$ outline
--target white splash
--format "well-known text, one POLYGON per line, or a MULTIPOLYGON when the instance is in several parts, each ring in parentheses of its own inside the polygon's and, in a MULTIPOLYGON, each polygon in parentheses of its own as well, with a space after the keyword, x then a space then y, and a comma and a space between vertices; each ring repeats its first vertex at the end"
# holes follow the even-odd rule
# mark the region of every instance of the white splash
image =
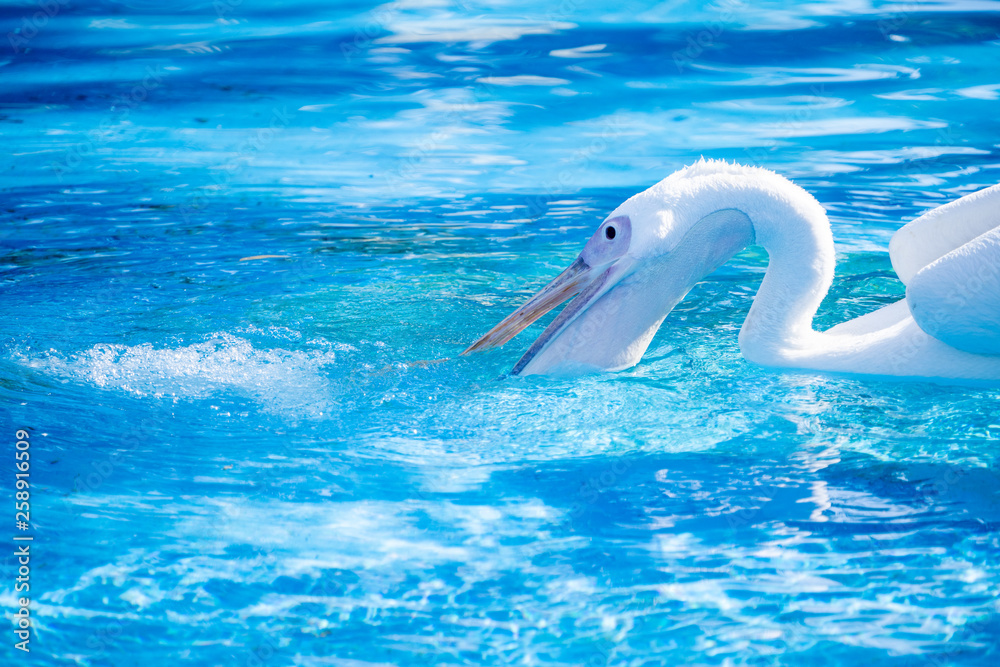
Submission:
POLYGON ((41 356, 19 355, 17 362, 48 374, 110 390, 119 390, 138 397, 146 397, 200 400, 226 393, 249 396, 271 411, 299 416, 310 413, 322 414, 324 404, 332 401, 335 388, 330 378, 324 375, 322 368, 335 365, 338 352, 354 351, 351 346, 326 343, 315 349, 289 350, 280 348, 258 349, 246 339, 226 333, 217 333, 209 340, 184 346, 159 348, 149 343, 137 345, 100 344, 69 356, 53 351, 41 356))

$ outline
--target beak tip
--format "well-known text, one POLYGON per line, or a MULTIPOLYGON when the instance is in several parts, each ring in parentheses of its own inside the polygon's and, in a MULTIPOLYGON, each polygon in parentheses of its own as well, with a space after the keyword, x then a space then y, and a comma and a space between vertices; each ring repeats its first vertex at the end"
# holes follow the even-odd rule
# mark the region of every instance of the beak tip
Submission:
POLYGON ((473 352, 499 347, 505 344, 539 318, 583 289, 583 284, 592 268, 579 258, 526 303, 505 318, 462 352, 459 356, 463 356, 473 352))

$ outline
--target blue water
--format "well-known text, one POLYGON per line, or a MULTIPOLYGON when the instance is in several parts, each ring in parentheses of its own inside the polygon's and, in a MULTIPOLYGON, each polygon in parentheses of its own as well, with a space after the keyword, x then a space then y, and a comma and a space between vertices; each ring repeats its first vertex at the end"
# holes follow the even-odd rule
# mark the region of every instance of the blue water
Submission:
MULTIPOLYGON (((743 361, 735 338, 767 261, 751 248, 697 287, 668 318, 641 363, 630 371, 569 380, 503 377, 545 323, 541 321, 501 350, 459 359, 456 355, 570 262, 603 216, 621 201, 702 155, 768 166, 810 189, 831 213, 838 250, 838 277, 818 319, 823 326, 873 310, 903 295, 885 251, 893 230, 931 207, 1000 180, 996 111, 1000 93, 1000 3, 981 0, 930 3, 562 2, 412 0, 390 4, 294 2, 73 3, 2 2, 0 14, 0 414, 3 498, 13 499, 15 430, 28 430, 31 444, 31 654, 17 651, 13 631, 2 633, 0 660, 5 665, 680 665, 995 665, 1000 657, 1000 389, 763 370, 743 361)), ((8 503, 0 601, 8 617, 16 611, 13 502, 8 503)))

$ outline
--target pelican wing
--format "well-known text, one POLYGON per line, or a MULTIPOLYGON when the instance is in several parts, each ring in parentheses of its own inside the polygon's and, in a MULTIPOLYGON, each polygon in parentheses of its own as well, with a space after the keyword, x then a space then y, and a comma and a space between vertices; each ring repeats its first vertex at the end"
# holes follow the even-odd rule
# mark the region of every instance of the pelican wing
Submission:
POLYGON ((898 230, 890 240, 890 257, 894 269, 904 284, 909 285, 915 275, 933 262, 1000 225, 1000 183, 980 191, 973 193, 929 211, 898 230))
POLYGON ((1000 225, 940 257, 917 272, 907 284, 906 300, 914 320, 928 334, 953 347, 978 354, 1000 354, 1000 225))

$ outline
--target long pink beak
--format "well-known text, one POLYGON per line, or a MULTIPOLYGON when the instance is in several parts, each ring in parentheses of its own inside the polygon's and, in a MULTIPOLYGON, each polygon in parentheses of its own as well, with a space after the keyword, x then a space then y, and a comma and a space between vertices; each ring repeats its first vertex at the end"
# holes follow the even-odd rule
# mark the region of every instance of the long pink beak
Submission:
POLYGON ((582 258, 577 258, 573 263, 523 305, 500 322, 461 353, 463 355, 502 346, 535 321, 565 301, 581 292, 590 280, 593 269, 582 258))

